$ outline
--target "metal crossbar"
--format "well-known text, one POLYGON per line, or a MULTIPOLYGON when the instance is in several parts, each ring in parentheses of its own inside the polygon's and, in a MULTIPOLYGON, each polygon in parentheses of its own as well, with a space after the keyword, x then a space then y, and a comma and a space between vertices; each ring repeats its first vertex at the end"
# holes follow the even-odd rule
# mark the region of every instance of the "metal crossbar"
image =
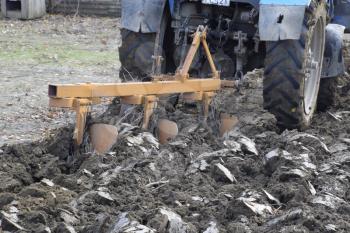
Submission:
POLYGON ((193 41, 183 64, 183 65, 176 74, 172 76, 168 75, 163 75, 153 76, 153 81, 149 82, 113 83, 104 84, 94 83, 70 84, 49 84, 50 107, 70 108, 76 111, 76 123, 74 135, 75 145, 81 145, 85 127, 87 114, 90 110, 90 106, 100 102, 100 97, 120 97, 123 103, 134 104, 140 104, 144 105, 144 117, 142 126, 145 130, 148 126, 150 118, 157 103, 158 95, 182 93, 189 93, 196 101, 202 101, 205 116, 207 116, 210 102, 215 94, 214 93, 220 89, 222 84, 219 73, 217 70, 209 49, 206 39, 207 27, 199 26, 194 36, 193 41), (212 74, 212 78, 202 79, 194 79, 189 77, 189 70, 198 49, 201 43, 209 62, 212 74))

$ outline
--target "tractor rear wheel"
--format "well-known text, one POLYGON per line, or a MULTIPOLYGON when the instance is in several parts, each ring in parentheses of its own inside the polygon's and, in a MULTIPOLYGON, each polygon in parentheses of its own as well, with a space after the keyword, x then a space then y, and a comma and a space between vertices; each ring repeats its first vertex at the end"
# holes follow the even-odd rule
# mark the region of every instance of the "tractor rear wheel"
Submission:
POLYGON ((168 38, 167 37, 166 31, 169 30, 170 17, 170 13, 167 9, 169 7, 165 7, 160 25, 159 31, 156 33, 149 33, 135 32, 125 29, 121 29, 121 35, 122 43, 120 48, 119 46, 119 59, 121 63, 121 67, 119 76, 121 81, 125 82, 136 81, 150 81, 150 77, 152 73, 153 64, 154 60, 153 56, 156 54, 162 56, 161 72, 165 72, 166 60, 166 56, 165 51, 162 44, 167 43, 168 38))
POLYGON ((152 67, 153 62, 152 57, 154 53, 154 48, 156 33, 148 33, 134 32, 126 29, 122 29, 121 32, 122 45, 119 48, 119 58, 121 63, 121 67, 120 71, 119 76, 122 82, 139 81, 146 81, 151 73, 152 67))
POLYGON ((299 40, 286 40, 266 43, 266 51, 265 68, 263 86, 264 107, 276 116, 278 126, 283 129, 287 128, 290 129, 295 128, 302 129, 310 125, 311 119, 316 108, 317 97, 319 89, 325 43, 326 7, 324 1, 318 1, 312 0, 310 6, 306 10, 302 32, 299 40))

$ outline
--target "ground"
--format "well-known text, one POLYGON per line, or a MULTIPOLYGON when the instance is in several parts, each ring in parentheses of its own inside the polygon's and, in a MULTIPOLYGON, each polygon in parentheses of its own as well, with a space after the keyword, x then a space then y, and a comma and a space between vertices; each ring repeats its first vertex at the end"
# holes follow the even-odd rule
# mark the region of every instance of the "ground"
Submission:
POLYGON ((66 124, 71 118, 71 114, 60 111, 48 111, 47 87, 49 83, 103 82, 118 82, 119 66, 117 50, 119 38, 119 20, 108 18, 94 18, 66 17, 58 15, 51 15, 42 19, 30 21, 10 20, 0 20, 0 73, 0 106, 1 110, 0 121, 0 144, 37 139, 46 134, 48 129, 52 129, 66 124))
POLYGON ((100 116, 96 116, 89 123, 104 123, 116 126, 119 132, 118 140, 109 153, 97 154, 91 147, 86 133, 84 147, 72 148, 72 126, 65 123, 73 116, 57 112, 47 112, 46 84, 51 81, 68 82, 86 80, 109 81, 117 80, 116 46, 118 38, 117 19, 67 18, 59 16, 50 16, 44 20, 28 22, 5 21, 17 26, 12 33, 18 33, 18 41, 10 34, 3 43, 8 45, 1 50, 11 49, 12 53, 4 53, 0 58, 9 84, 1 90, 3 107, 5 115, 14 122, 12 127, 7 127, 7 120, 2 120, 6 128, 4 142, 10 142, 9 136, 24 132, 27 142, 0 146, 0 232, 67 233, 152 233, 156 232, 167 233, 277 233, 350 232, 350 93, 349 74, 339 78, 336 104, 326 111, 316 113, 311 127, 303 132, 292 130, 281 131, 277 126, 274 117, 262 108, 262 88, 263 70, 255 70, 247 74, 240 89, 226 89, 218 92, 212 103, 208 120, 203 122, 198 106, 188 104, 181 98, 175 109, 171 109, 161 101, 152 118, 149 131, 140 131, 142 109, 130 107, 126 118, 121 110, 121 106, 117 100, 100 116), (166 145, 159 144, 156 125, 161 117, 177 122, 179 134, 166 145), (217 133, 220 112, 238 117, 238 124, 221 137, 217 133), (23 54, 7 40, 31 46, 23 46, 23 54), (36 132, 45 127, 56 128, 46 135, 36 132), (61 39, 60 45, 53 39, 50 30, 61 39), (47 31, 41 27, 32 28, 40 24, 49 25, 47 31), (42 49, 41 44, 50 42, 50 48, 42 49), (76 25, 80 25, 77 35, 73 32, 76 25), (36 40, 25 40, 30 33, 36 40), (22 87, 12 88, 27 79, 22 87))

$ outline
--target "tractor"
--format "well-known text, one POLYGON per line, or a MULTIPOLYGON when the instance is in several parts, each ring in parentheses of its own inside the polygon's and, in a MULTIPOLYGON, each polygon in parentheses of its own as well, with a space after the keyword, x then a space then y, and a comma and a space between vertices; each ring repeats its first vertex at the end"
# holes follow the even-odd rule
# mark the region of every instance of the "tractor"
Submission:
MULTIPOLYGON (((309 126, 314 113, 317 108, 325 108, 333 101, 336 82, 336 77, 343 75, 345 71, 342 51, 344 31, 350 31, 350 0, 344 0, 237 0, 122 0, 122 27, 121 31, 122 43, 119 49, 119 54, 122 67, 120 71, 120 78, 126 82, 134 80, 149 81, 152 75, 175 73, 184 66, 187 52, 191 47, 193 36, 200 25, 206 28, 206 40, 215 65, 220 73, 220 78, 226 80, 243 81, 245 72, 258 68, 264 68, 263 90, 264 108, 275 115, 279 127, 286 129, 303 129, 309 126)), ((205 51, 202 47, 194 56, 189 71, 189 75, 204 79, 213 74, 205 55, 205 51)))

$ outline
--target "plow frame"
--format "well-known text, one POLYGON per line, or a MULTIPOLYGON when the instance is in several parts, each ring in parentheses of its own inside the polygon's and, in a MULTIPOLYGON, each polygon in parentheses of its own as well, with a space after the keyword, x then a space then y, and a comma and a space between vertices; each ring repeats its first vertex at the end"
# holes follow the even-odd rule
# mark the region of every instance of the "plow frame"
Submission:
POLYGON ((143 105, 144 109, 144 114, 142 128, 147 129, 152 114, 157 105, 158 95, 173 94, 186 94, 186 98, 202 102, 205 120, 207 118, 210 104, 212 99, 215 95, 216 91, 220 90, 222 85, 231 87, 234 86, 233 82, 225 81, 220 81, 220 74, 217 70, 209 49, 206 39, 207 27, 199 26, 194 36, 193 41, 182 66, 178 70, 174 75, 156 75, 152 76, 152 81, 148 82, 112 83, 92 83, 70 84, 50 84, 49 89, 50 107, 65 108, 70 108, 76 112, 76 122, 73 139, 77 146, 82 145, 86 122, 87 115, 91 110, 91 105, 100 103, 102 97, 121 97, 121 103, 139 105, 143 105), (190 78, 189 71, 198 48, 202 45, 211 68, 212 76, 206 79, 190 78))

